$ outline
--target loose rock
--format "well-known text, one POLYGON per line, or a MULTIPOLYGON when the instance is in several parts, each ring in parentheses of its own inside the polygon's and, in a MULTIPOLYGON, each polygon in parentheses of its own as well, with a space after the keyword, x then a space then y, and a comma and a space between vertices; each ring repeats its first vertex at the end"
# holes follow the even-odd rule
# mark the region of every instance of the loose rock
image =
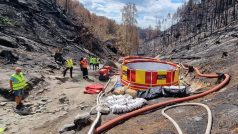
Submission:
POLYGON ((69 101, 69 100, 66 96, 62 96, 59 98, 59 102, 63 104, 64 103, 68 103, 69 101))
POLYGON ((8 103, 6 102, 2 102, 1 101, 0 106, 4 106, 8 103))
POLYGON ((59 134, 60 132, 61 134, 66 132, 69 131, 74 130, 76 128, 75 124, 68 124, 64 125, 62 129, 59 130, 59 134))
POLYGON ((77 130, 80 130, 84 127, 90 124, 91 122, 89 113, 85 113, 83 114, 79 114, 75 117, 74 121, 75 127, 76 125, 77 130))

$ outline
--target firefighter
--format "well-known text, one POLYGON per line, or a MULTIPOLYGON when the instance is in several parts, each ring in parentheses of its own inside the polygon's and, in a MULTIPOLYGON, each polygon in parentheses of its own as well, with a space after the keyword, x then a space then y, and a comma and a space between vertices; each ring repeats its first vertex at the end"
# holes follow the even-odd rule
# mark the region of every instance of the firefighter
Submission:
POLYGON ((67 70, 71 69, 70 70, 70 77, 73 78, 72 76, 73 68, 73 60, 70 58, 66 60, 66 68, 63 73, 64 78, 67 72, 67 70))
POLYGON ((86 58, 82 58, 84 59, 80 60, 80 66, 83 68, 81 68, 83 75, 83 79, 89 79, 88 76, 88 63, 86 58))
POLYGON ((16 105, 16 110, 21 110, 23 107, 22 99, 24 91, 24 90, 27 85, 25 78, 21 70, 22 69, 18 67, 14 70, 16 71, 15 73, 11 75, 10 80, 10 88, 11 92, 13 92, 15 97, 16 105))

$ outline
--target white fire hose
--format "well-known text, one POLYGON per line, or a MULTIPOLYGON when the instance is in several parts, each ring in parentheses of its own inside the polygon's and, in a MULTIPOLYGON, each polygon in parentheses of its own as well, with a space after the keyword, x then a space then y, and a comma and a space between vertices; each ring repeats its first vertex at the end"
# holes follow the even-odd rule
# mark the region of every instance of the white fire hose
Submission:
POLYGON ((205 133, 206 134, 210 134, 211 129, 212 125, 212 116, 210 108, 206 105, 205 104, 197 103, 181 103, 183 104, 178 104, 166 107, 167 108, 162 109, 161 114, 162 112, 163 117, 164 116, 171 121, 177 130, 179 134, 183 134, 182 130, 181 129, 177 123, 176 123, 174 119, 173 119, 168 115, 164 112, 167 110, 175 107, 184 106, 200 106, 204 107, 207 111, 208 115, 207 126, 205 133))
POLYGON ((137 109, 145 105, 147 101, 145 99, 141 98, 139 98, 133 99, 133 97, 127 94, 125 95, 114 95, 110 96, 105 99, 105 104, 111 109, 114 114, 125 113, 125 112, 129 112, 133 110, 137 109))
POLYGON ((97 101, 97 105, 90 110, 92 111, 95 107, 97 110, 97 116, 93 123, 92 124, 88 132, 88 134, 93 134, 95 129, 95 127, 99 120, 101 116, 100 108, 101 104, 101 99, 100 101, 101 97, 106 93, 104 92, 107 87, 111 81, 111 77, 106 84, 103 89, 97 96, 97 100, 95 101, 97 101))

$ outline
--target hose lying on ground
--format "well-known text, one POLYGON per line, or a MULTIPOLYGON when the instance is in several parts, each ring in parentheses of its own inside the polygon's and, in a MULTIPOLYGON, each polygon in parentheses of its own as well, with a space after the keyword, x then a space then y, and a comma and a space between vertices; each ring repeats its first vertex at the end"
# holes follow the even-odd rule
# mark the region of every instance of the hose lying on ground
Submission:
MULTIPOLYGON (((113 78, 114 77, 110 78, 106 84, 101 92, 97 95, 97 99, 96 102, 97 100, 97 105, 91 108, 90 114, 92 111, 92 110, 96 108, 97 112, 97 116, 90 128, 88 132, 88 134, 93 134, 95 129, 95 127, 97 124, 101 116, 101 112, 102 104, 101 98, 107 93, 111 92, 111 90, 110 90, 106 92, 106 89, 113 78)), ((118 76, 116 79, 116 81, 113 85, 113 87, 115 86, 118 80, 118 76)), ((115 74, 114 76, 116 76, 115 74)))
MULTIPOLYGON (((101 92, 96 96, 100 98, 97 98, 97 101, 98 103, 102 103, 101 100, 102 96, 103 96, 107 93, 111 92, 112 90, 111 88, 109 91, 105 92, 105 88, 104 91, 99 97, 99 95, 101 92), (99 101, 100 102, 98 102, 98 101, 99 101)), ((94 109, 98 107, 98 105, 96 105, 92 107, 90 111, 90 115, 91 113, 94 109)), ((116 79, 116 81, 113 85, 112 87, 114 87, 116 84, 118 80, 118 76, 116 79)), ((111 79, 113 79, 112 77, 111 79)), ((108 82, 108 84, 109 84, 109 83, 108 82)))
POLYGON ((103 97, 104 94, 102 93, 106 91, 105 90, 109 84, 111 80, 110 78, 108 81, 101 92, 97 95, 97 101, 96 99, 97 103, 97 104, 95 108, 97 109, 97 116, 93 123, 92 124, 88 132, 88 134, 93 134, 95 129, 95 127, 97 124, 101 116, 101 113, 98 107, 100 107, 101 103, 100 99, 102 95, 103 97))
MULTIPOLYGON (((224 74, 224 79, 221 83, 210 89, 202 93, 186 97, 174 99, 159 103, 150 105, 142 108, 125 114, 108 121, 100 126, 95 130, 95 134, 98 134, 103 132, 111 128, 119 123, 128 119, 132 117, 134 117, 146 112, 156 109, 161 107, 166 106, 173 104, 182 102, 196 99, 207 95, 213 92, 217 91, 223 87, 227 84, 229 83, 230 77, 228 74, 224 74)), ((197 68, 193 67, 197 74, 201 77, 213 78, 217 78, 220 77, 216 74, 201 74, 197 68)))
POLYGON ((210 108, 206 105, 201 103, 184 103, 180 104, 169 106, 163 109, 162 110, 161 112, 163 116, 164 116, 171 121, 177 130, 179 134, 183 134, 182 130, 181 129, 177 123, 168 115, 165 112, 166 110, 177 107, 182 106, 188 106, 188 105, 192 106, 196 105, 194 106, 200 106, 204 107, 207 111, 208 115, 207 127, 205 133, 206 134, 210 134, 211 129, 212 125, 212 116, 210 108))

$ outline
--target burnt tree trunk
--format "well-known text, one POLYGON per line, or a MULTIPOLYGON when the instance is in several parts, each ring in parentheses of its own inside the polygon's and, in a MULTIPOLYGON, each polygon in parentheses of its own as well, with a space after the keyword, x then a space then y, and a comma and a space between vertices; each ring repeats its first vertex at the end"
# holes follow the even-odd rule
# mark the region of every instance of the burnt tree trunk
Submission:
POLYGON ((67 0, 65 1, 65 5, 66 15, 68 13, 69 9, 69 0, 67 0))
POLYGON ((236 0, 233 0, 233 19, 235 22, 236 18, 236 0))

